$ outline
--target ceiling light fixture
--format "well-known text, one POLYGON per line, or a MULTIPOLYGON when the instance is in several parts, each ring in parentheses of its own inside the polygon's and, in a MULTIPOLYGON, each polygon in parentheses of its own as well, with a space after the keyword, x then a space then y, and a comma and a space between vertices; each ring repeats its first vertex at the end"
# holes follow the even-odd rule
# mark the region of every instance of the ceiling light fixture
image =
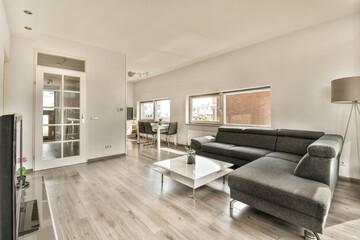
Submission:
POLYGON ((128 75, 129 77, 133 77, 137 75, 140 77, 147 76, 149 75, 149 72, 138 73, 130 71, 129 70, 128 75))
POLYGON ((32 28, 27 26, 23 27, 27 30, 30 30, 28 31, 32 30, 32 28))
POLYGON ((24 10, 24 13, 30 15, 34 14, 32 12, 28 10, 24 10))

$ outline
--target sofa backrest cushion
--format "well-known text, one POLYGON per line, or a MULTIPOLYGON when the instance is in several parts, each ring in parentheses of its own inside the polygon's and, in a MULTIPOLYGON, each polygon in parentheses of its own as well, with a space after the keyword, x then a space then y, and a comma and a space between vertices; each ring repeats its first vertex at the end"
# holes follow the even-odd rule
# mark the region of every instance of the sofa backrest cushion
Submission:
POLYGON ((217 142, 237 145, 242 146, 253 147, 267 149, 274 151, 276 142, 277 134, 277 129, 270 129, 248 128, 244 129, 238 128, 220 127, 215 140, 217 142))
POLYGON ((277 135, 278 133, 278 137, 276 143, 275 151, 280 152, 292 153, 293 154, 302 155, 302 156, 306 154, 308 146, 314 142, 316 140, 324 135, 324 133, 323 132, 311 131, 295 130, 283 129, 279 129, 277 135))
POLYGON ((218 132, 226 132, 237 133, 241 133, 243 132, 245 128, 237 127, 226 126, 222 126, 218 128, 218 132))

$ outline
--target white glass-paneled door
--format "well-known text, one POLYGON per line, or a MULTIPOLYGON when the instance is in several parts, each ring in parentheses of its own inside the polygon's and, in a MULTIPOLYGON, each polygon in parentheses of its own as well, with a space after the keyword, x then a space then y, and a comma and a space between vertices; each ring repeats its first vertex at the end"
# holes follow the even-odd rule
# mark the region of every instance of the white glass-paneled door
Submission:
POLYGON ((75 71, 42 66, 36 66, 36 97, 35 136, 35 158, 34 169, 39 170, 86 162, 86 125, 85 121, 86 107, 86 73, 75 71))

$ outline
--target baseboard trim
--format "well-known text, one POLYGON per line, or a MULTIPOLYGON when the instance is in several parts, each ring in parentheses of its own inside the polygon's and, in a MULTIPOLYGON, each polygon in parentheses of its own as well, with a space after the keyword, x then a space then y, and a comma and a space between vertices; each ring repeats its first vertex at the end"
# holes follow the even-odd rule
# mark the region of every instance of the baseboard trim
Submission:
POLYGON ((102 157, 89 159, 86 161, 89 163, 100 161, 112 159, 123 157, 127 154, 124 153, 123 154, 119 154, 102 157))
POLYGON ((360 184, 360 179, 348 177, 343 176, 339 176, 339 179, 345 181, 352 182, 360 184))

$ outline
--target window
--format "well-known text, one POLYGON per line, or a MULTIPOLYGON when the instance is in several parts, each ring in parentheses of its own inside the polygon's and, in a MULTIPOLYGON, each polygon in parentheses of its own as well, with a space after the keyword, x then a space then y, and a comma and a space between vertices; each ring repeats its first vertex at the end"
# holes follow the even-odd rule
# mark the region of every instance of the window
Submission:
POLYGON ((220 108, 221 104, 220 103, 220 94, 211 94, 213 95, 193 96, 190 99, 190 122, 195 123, 195 122, 202 123, 220 123, 221 119, 220 108))
POLYGON ((157 121, 162 118, 162 121, 170 121, 170 99, 160 99, 158 100, 154 100, 150 101, 140 102, 140 120, 157 121))
POLYGON ((162 121, 166 121, 166 122, 170 121, 170 100, 168 99, 164 100, 159 100, 155 101, 156 105, 155 112, 156 110, 155 119, 157 121, 160 119, 162 119, 162 121))
POLYGON ((154 118, 154 102, 152 101, 150 102, 144 102, 140 103, 141 115, 141 120, 153 120, 154 118))
POLYGON ((262 125, 271 126, 271 110, 270 93, 270 89, 263 89, 261 90, 257 90, 243 91, 231 93, 224 93, 224 105, 225 113, 224 115, 225 119, 224 123, 227 124, 257 125, 262 125))
POLYGON ((260 87, 258 88, 240 90, 226 91, 217 93, 202 95, 197 95, 188 97, 188 113, 187 118, 190 123, 217 124, 240 125, 271 126, 271 108, 270 87, 260 87))

